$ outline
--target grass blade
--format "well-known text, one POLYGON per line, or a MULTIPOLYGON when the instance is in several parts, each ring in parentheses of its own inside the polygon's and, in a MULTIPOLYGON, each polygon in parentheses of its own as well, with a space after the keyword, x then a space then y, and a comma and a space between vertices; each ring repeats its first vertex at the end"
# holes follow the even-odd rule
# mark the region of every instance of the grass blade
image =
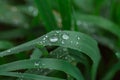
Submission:
POLYGON ((107 30, 111 32, 120 38, 120 27, 112 22, 108 20, 101 17, 99 17, 91 15, 77 14, 76 14, 78 22, 80 19, 80 21, 84 21, 90 23, 92 23, 99 26, 100 27, 107 30))
POLYGON ((36 48, 31 55, 30 59, 39 59, 42 55, 42 51, 37 48, 36 48))
POLYGON ((44 24, 47 31, 49 31, 57 29, 57 23, 52 12, 52 9, 49 3, 49 0, 34 0, 35 3, 38 8, 40 16, 44 24))
POLYGON ((36 80, 65 80, 63 79, 56 78, 50 77, 49 77, 38 75, 32 74, 24 73, 10 72, 0 72, 0 75, 5 76, 18 77, 20 78, 21 77, 21 80, 22 80, 22 78, 24 78, 36 80))
POLYGON ((97 67, 99 63, 101 57, 98 49, 96 41, 90 37, 84 34, 79 32, 69 31, 53 31, 39 38, 34 40, 18 46, 2 52, 0 54, 1 57, 9 55, 23 51, 28 50, 33 48, 38 44, 40 44, 46 46, 48 45, 59 46, 70 48, 84 53, 90 57, 92 59, 93 63, 91 71, 91 74, 92 80, 94 80, 96 75, 97 67))
POLYGON ((6 71, 11 71, 23 69, 38 68, 46 68, 58 70, 66 72, 68 74, 69 74, 74 77, 78 80, 84 80, 83 77, 77 68, 69 63, 63 60, 54 59, 44 58, 45 59, 41 59, 27 60, 23 60, 10 63, 2 65, 0 65, 0 73, 6 71), (17 66, 14 66, 15 65, 17 66))
POLYGON ((56 0, 58 1, 59 9, 61 15, 62 21, 62 26, 64 30, 70 30, 71 28, 71 6, 72 6, 70 2, 70 0, 56 0))

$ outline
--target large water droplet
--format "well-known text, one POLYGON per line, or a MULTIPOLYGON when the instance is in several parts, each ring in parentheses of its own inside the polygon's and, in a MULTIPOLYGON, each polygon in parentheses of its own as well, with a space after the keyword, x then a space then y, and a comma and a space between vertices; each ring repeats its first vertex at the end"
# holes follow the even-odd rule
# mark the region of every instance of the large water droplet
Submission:
POLYGON ((62 38, 67 40, 68 38, 69 40, 69 36, 67 34, 63 34, 62 37, 62 38))
POLYGON ((58 40, 58 38, 57 37, 53 37, 49 39, 51 43, 52 42, 57 42, 58 40))

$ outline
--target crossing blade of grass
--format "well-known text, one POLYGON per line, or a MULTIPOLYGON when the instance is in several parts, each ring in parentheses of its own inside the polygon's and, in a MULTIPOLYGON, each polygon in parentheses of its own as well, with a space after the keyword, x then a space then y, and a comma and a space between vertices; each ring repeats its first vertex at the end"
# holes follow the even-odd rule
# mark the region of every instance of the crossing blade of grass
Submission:
POLYGON ((70 0, 57 0, 59 6, 59 10, 61 15, 62 21, 62 26, 64 30, 70 30, 71 28, 71 10, 72 4, 71 6, 70 0))
POLYGON ((24 73, 10 72, 0 72, 1 77, 2 76, 6 76, 15 77, 21 78, 21 80, 22 80, 22 78, 30 79, 37 80, 64 80, 66 79, 61 79, 57 78, 44 76, 32 74, 24 73))
POLYGON ((45 68, 58 70, 63 71, 72 76, 78 80, 84 80, 83 76, 82 75, 78 69, 77 68, 66 61, 62 60, 55 59, 43 58, 44 59, 40 59, 28 60, 23 60, 10 63, 2 65, 0 65, 0 73, 6 71, 11 71, 23 69, 38 68, 45 68))
POLYGON ((35 3, 38 8, 40 16, 44 24, 47 31, 49 31, 57 29, 57 23, 53 14, 52 11, 51 5, 49 4, 49 0, 34 0, 35 3))
POLYGON ((101 17, 99 17, 91 15, 77 14, 75 15, 78 17, 76 17, 78 21, 82 21, 90 23, 92 23, 99 26, 99 27, 107 30, 111 32, 120 38, 120 27, 112 22, 108 20, 101 17))
POLYGON ((114 65, 113 64, 112 69, 111 67, 107 73, 106 72, 105 78, 104 76, 102 80, 113 80, 113 78, 116 72, 120 70, 120 61, 118 62, 114 65))
MULTIPOLYGON (((39 38, 34 40, 18 46, 2 52, 0 53, 0 57, 1 57, 17 53, 23 51, 28 50, 33 48, 38 44, 44 45, 45 46, 49 45, 54 46, 60 46, 70 48, 81 52, 87 55, 92 59, 93 63, 91 71, 91 75, 92 79, 93 80, 95 79, 96 75, 97 68, 101 57, 98 49, 96 41, 90 37, 84 34, 79 32, 69 31, 53 31, 39 38)), ((81 54, 80 52, 79 54, 81 54)))
POLYGON ((30 58, 31 59, 39 59, 42 55, 42 51, 37 48, 33 51, 33 52, 30 58))

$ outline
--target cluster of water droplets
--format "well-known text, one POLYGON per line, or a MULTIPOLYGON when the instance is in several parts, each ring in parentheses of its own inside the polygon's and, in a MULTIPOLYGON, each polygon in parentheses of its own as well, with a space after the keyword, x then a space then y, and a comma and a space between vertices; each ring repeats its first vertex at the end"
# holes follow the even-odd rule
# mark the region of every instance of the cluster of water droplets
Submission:
POLYGON ((59 41, 63 44, 65 44, 64 40, 68 40, 69 39, 69 35, 65 33, 63 34, 62 35, 62 36, 59 35, 60 31, 56 31, 56 35, 53 36, 49 38, 49 41, 53 43, 54 43, 58 41, 59 41))
POLYGON ((41 61, 36 61, 38 62, 34 62, 34 66, 38 68, 42 68, 46 65, 45 64, 40 62, 41 61))

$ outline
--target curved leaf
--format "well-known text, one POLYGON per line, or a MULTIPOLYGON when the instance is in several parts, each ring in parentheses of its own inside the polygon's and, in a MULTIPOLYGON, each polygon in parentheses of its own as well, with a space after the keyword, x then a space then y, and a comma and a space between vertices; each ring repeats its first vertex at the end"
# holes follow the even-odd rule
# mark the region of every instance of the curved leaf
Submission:
POLYGON ((90 37, 84 34, 79 32, 69 31, 53 31, 39 38, 34 40, 18 46, 2 52, 0 54, 1 57, 9 55, 23 51, 28 50, 35 47, 38 44, 46 46, 49 45, 66 47, 69 48, 74 49, 81 52, 85 53, 87 55, 92 59, 93 63, 91 73, 92 80, 94 80, 96 75, 97 67, 99 63, 101 57, 98 49, 96 41, 90 37))
POLYGON ((23 69, 40 68, 46 68, 58 70, 66 72, 68 74, 69 74, 74 77, 78 80, 84 80, 83 77, 77 68, 69 63, 63 60, 54 59, 44 58, 45 59, 41 59, 27 60, 23 60, 10 63, 2 65, 0 65, 0 73, 3 72, 7 71, 11 71, 23 69))

